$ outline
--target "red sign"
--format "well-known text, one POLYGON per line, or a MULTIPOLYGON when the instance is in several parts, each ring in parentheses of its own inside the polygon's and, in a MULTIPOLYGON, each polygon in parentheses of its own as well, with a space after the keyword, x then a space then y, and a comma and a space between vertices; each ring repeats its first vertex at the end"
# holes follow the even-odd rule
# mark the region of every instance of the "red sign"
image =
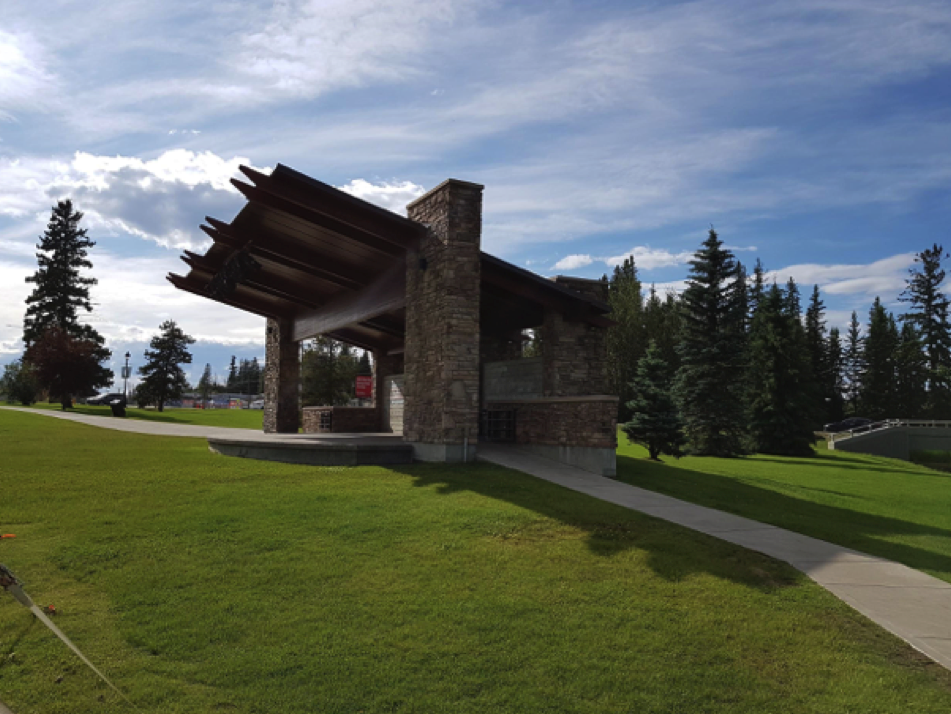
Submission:
POLYGON ((356 376, 355 393, 357 398, 368 398, 372 397, 372 383, 373 379, 372 376, 356 376))

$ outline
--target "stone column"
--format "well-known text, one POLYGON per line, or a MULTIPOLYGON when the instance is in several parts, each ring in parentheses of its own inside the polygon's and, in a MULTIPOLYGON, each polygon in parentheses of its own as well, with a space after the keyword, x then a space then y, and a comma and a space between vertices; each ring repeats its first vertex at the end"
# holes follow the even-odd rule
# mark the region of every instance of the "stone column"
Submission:
MULTIPOLYGON (((541 328, 541 341, 544 366, 544 392, 546 397, 558 397, 592 395, 604 395, 608 393, 608 383, 606 329, 578 320, 551 309, 546 311, 544 324, 541 328)), ((558 276, 555 280, 560 285, 603 301, 607 300, 607 284, 601 281, 558 276)))
POLYGON ((268 318, 266 330, 265 399, 263 421, 265 433, 297 433, 300 426, 299 390, 300 370, 299 344, 291 339, 292 325, 289 321, 280 321, 268 318))
POLYGON ((407 256, 407 303, 406 307, 404 440, 414 443, 416 459, 432 461, 459 461, 473 459, 478 434, 479 400, 480 265, 482 185, 449 179, 408 206, 408 217, 430 227, 417 250, 407 256))

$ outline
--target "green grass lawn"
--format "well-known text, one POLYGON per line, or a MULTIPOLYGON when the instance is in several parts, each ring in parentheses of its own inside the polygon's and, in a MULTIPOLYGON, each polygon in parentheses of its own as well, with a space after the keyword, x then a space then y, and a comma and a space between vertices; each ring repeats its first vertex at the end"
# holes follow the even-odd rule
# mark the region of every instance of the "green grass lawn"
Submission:
POLYGON ((813 458, 755 456, 733 459, 688 457, 678 460, 664 456, 662 463, 648 461, 646 449, 629 444, 621 433, 618 452, 618 479, 627 483, 778 526, 900 562, 951 582, 951 475, 909 462, 827 450, 823 442, 813 458))
MULTIPOLYGON (((151 409, 141 409, 130 406, 127 410, 127 418, 182 424, 255 429, 262 430, 263 411, 246 409, 202 409, 168 408, 162 412, 151 409)), ((76 404, 72 411, 76 413, 112 417, 111 410, 108 406, 88 406, 76 404)), ((37 403, 30 408, 46 409, 60 411, 60 404, 37 403)), ((2 406, 17 406, 10 404, 5 404, 2 406)))
MULTIPOLYGON (((0 558, 23 579, 37 603, 57 606, 59 626, 147 712, 375 712, 784 713, 951 712, 951 676, 785 565, 737 547, 492 465, 318 468, 227 458, 209 453, 205 441, 126 434, 24 413, 0 412, 0 531, 18 535, 0 543, 0 558)), ((129 711, 11 597, 0 598, 0 697, 18 714, 129 711)))

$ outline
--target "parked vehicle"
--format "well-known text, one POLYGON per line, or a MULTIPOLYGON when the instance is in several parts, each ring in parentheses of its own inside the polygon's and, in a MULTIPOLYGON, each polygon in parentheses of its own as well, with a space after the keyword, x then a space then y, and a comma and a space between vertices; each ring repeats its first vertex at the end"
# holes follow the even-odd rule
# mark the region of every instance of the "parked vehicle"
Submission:
POLYGON ((104 394, 93 397, 86 400, 86 404, 96 406, 108 405, 115 400, 124 400, 125 396, 121 393, 107 393, 109 394, 104 394))
POLYGON ((255 400, 250 403, 249 408, 256 410, 264 410, 264 400, 255 400))
POLYGON ((838 422, 831 423, 824 425, 824 431, 833 433, 853 430, 873 423, 871 419, 856 417, 850 417, 838 422))

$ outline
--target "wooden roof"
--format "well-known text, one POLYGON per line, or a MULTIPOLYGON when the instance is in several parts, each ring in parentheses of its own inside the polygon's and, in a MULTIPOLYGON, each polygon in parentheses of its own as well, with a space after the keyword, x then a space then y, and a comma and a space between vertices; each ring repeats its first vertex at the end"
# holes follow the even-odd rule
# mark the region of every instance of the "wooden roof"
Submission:
MULTIPOLYGON (((269 176, 242 165, 241 171, 251 182, 231 180, 248 202, 229 224, 209 217, 201 228, 214 242, 204 255, 186 251, 181 259, 191 268, 186 276, 168 274, 168 280, 176 287, 264 317, 293 320, 295 340, 324 334, 365 349, 395 352, 402 348, 405 328, 405 279, 407 254, 415 249, 427 227, 369 203, 279 164, 269 176)), ((481 329, 485 334, 539 326, 546 308, 564 312, 568 317, 606 326, 609 306, 482 252, 481 329)))

